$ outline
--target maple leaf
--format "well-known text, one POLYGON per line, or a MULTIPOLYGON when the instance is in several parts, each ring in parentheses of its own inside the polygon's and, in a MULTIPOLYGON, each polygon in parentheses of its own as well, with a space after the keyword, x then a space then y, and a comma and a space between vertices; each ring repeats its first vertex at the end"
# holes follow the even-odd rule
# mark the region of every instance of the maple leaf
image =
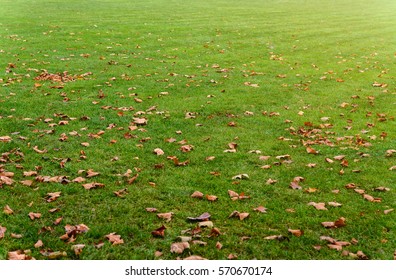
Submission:
POLYGON ((163 224, 161 227, 156 229, 157 230, 155 230, 150 233, 154 236, 152 237, 164 237, 166 227, 163 224))
POLYGON ((105 236, 112 244, 113 245, 123 244, 124 242, 122 238, 121 240, 121 235, 117 235, 114 231, 113 233, 111 233, 105 236))
POLYGON ((168 213, 158 213, 157 216, 159 218, 165 219, 167 223, 168 222, 171 221, 172 215, 175 213, 171 212, 166 212, 168 213))

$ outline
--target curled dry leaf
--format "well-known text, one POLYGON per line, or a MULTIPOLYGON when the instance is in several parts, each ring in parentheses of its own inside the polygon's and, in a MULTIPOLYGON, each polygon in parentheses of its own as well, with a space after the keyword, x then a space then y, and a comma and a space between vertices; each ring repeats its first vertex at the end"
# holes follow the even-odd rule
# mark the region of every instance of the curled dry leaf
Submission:
POLYGON ((393 156, 394 153, 395 155, 396 151, 395 149, 390 149, 386 151, 386 156, 388 157, 393 156))
POLYGON ((11 142, 12 140, 13 139, 9 136, 0 136, 0 142, 11 142))
POLYGON ((124 188, 117 191, 112 192, 118 197, 122 198, 128 193, 128 189, 126 188, 124 188))
POLYGON ((213 195, 208 195, 207 193, 206 198, 208 201, 212 201, 212 202, 217 200, 219 198, 217 196, 213 195))
POLYGON ((221 250, 223 246, 218 240, 215 246, 218 250, 221 250))
POLYGON ((269 178, 266 182, 267 185, 271 185, 276 183, 279 181, 269 178))
POLYGON ((44 245, 42 241, 43 240, 38 240, 34 245, 35 248, 39 248, 43 246, 44 245))
POLYGON ((241 212, 235 210, 235 211, 232 212, 229 216, 229 218, 236 217, 237 217, 241 220, 243 220, 249 216, 250 214, 246 212, 242 213, 239 213, 241 212))
POLYGON ((187 242, 179 242, 171 244, 170 252, 172 253, 176 253, 179 254, 183 253, 184 250, 190 248, 189 243, 187 242))
POLYGON ((84 184, 83 183, 83 187, 87 190, 89 190, 95 188, 101 188, 105 186, 104 184, 95 182, 90 183, 84 184))
POLYGON ((31 212, 27 215, 29 216, 31 220, 33 220, 41 218, 41 213, 37 213, 31 212))
POLYGON ((393 209, 386 209, 388 210, 384 210, 384 214, 386 215, 395 210, 393 209))
POLYGON ((326 228, 337 228, 346 226, 346 219, 343 217, 340 218, 333 222, 323 222, 320 224, 326 228))
POLYGON ((162 149, 158 148, 156 148, 156 150, 155 148, 153 152, 158 156, 164 155, 164 151, 162 149))
POLYGON ((10 237, 11 235, 11 238, 19 239, 23 237, 23 236, 24 235, 20 234, 11 233, 10 237))
POLYGON ((269 210, 263 206, 259 205, 261 206, 257 206, 259 207, 252 209, 255 211, 262 213, 268 213, 265 211, 269 210))
POLYGON ((71 247, 73 251, 74 250, 75 255, 77 255, 77 256, 81 254, 83 249, 85 246, 85 244, 75 244, 77 245, 74 245, 71 247))
POLYGON ((205 221, 210 219, 211 215, 207 212, 204 213, 197 217, 188 217, 187 219, 190 221, 205 221))
POLYGON ((59 196, 60 198, 61 192, 54 192, 52 193, 47 193, 46 201, 48 202, 52 202, 56 200, 59 196))
POLYGON ((266 240, 276 240, 280 241, 289 240, 289 238, 285 236, 281 235, 270 235, 272 236, 267 236, 263 238, 266 240))
POLYGON ((198 255, 192 255, 183 259, 184 260, 207 260, 207 259, 202 257, 198 255))
POLYGON ((174 212, 169 212, 165 213, 158 213, 157 216, 158 218, 162 218, 163 219, 167 221, 165 222, 167 222, 171 221, 173 213, 174 212))
POLYGON ((367 194, 363 194, 363 198, 371 202, 380 202, 383 200, 380 198, 375 198, 372 196, 367 194))
POLYGON ((5 233, 7 230, 7 228, 0 225, 0 239, 4 238, 5 234, 5 233))
POLYGON ((384 192, 390 191, 390 188, 384 187, 378 187, 374 189, 377 191, 384 192))
POLYGON ((41 250, 40 253, 44 256, 49 258, 50 259, 55 259, 63 257, 66 257, 67 255, 67 253, 63 251, 55 251, 55 252, 51 250, 41 250))
POLYGON ((112 244, 113 245, 123 244, 124 242, 122 238, 121 239, 121 235, 117 235, 114 231, 113 233, 111 233, 105 236, 112 244))
POLYGON ((198 191, 194 191, 194 193, 190 196, 193 198, 197 198, 202 199, 204 195, 203 194, 203 193, 198 191))
POLYGON ((337 202, 328 202, 328 205, 335 207, 339 207, 343 205, 342 204, 337 202))
POLYGON ((203 222, 199 222, 198 225, 200 228, 205 227, 209 228, 213 228, 214 225, 212 221, 201 221, 203 222))
POLYGON ((33 258, 26 253, 28 253, 27 251, 29 250, 24 251, 22 250, 18 250, 16 251, 12 251, 8 252, 8 260, 34 260, 34 258, 33 258))
POLYGON ((329 210, 325 207, 325 203, 321 202, 317 203, 313 202, 309 202, 308 205, 313 206, 318 210, 329 210))
POLYGON ((8 215, 11 215, 15 212, 8 206, 10 205, 6 205, 3 210, 4 213, 8 215))
POLYGON ((165 231, 166 227, 163 225, 159 228, 158 228, 151 232, 152 236, 155 237, 164 237, 165 233, 165 231))
POLYGON ((249 179, 249 175, 247 174, 239 174, 237 175, 232 177, 232 180, 236 180, 239 179, 237 180, 249 179))
POLYGON ((292 234, 297 237, 299 237, 303 235, 304 231, 299 229, 288 229, 288 232, 292 234))
POLYGON ((315 155, 319 153, 318 151, 313 148, 308 146, 306 149, 307 153, 310 154, 315 154, 315 155))

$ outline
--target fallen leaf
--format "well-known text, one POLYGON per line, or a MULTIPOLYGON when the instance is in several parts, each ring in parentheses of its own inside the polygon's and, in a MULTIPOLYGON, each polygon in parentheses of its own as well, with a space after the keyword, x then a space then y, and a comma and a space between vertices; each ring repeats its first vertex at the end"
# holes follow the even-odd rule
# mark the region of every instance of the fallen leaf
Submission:
POLYGON ((184 250, 190 248, 189 243, 187 242, 179 242, 171 244, 170 252, 172 253, 176 253, 179 254, 183 253, 184 250))
POLYGON ((209 228, 213 228, 214 225, 212 221, 201 221, 203 222, 199 222, 198 225, 200 228, 205 227, 209 228))
POLYGON ((342 204, 337 202, 328 202, 328 205, 335 207, 339 207, 343 205, 342 204))
POLYGON ((194 193, 190 196, 193 198, 197 198, 202 199, 204 195, 203 193, 198 191, 194 191, 194 193))
POLYGON ((263 238, 266 240, 276 240, 280 241, 289 240, 289 238, 285 236, 281 235, 270 235, 272 236, 267 236, 263 238))
POLYGON ((12 251, 8 252, 8 260, 33 260, 35 259, 31 257, 26 254, 25 251, 21 250, 16 250, 18 251, 12 251))
POLYGON ((297 237, 299 237, 303 235, 304 231, 299 229, 288 229, 288 232, 292 234, 297 237))
POLYGON ((11 142, 12 140, 13 139, 9 136, 0 136, 0 142, 11 142))
POLYGON ((156 148, 156 150, 155 148, 153 152, 158 156, 164 155, 164 151, 162 149, 158 148, 156 148))
POLYGON ((262 213, 268 213, 265 211, 269 210, 263 206, 259 205, 261 206, 257 206, 259 207, 252 209, 255 211, 262 213))
POLYGON ((4 238, 5 234, 5 233, 7 230, 7 228, 0 225, 0 239, 4 238))
POLYGON ((35 213, 31 212, 27 215, 29 216, 31 220, 38 219, 41 217, 41 213, 35 213))
POLYGON ((121 240, 121 235, 117 235, 114 231, 113 233, 111 233, 105 236, 112 244, 113 245, 123 244, 124 242, 122 238, 121 240))
POLYGON ((157 212, 157 208, 146 208, 144 209, 148 212, 157 212))
POLYGON ((123 198, 128 192, 127 193, 128 189, 126 188, 124 188, 117 191, 112 192, 118 197, 123 198))
POLYGON ((208 201, 212 201, 212 202, 217 200, 219 198, 217 196, 213 195, 208 195, 207 193, 206 198, 208 201))
POLYGON ((63 251, 56 251, 54 252, 50 250, 41 250, 40 253, 44 256, 49 258, 50 259, 54 259, 62 257, 66 257, 67 255, 67 253, 63 251))
POLYGON ((95 182, 93 182, 91 183, 83 184, 83 186, 86 190, 90 190, 91 189, 100 187, 101 188, 105 186, 104 184, 95 182))
POLYGON ((187 219, 190 221, 203 221, 210 220, 208 219, 212 216, 207 212, 204 213, 197 217, 188 217, 187 219))
POLYGON ((174 212, 170 212, 166 213, 158 213, 157 216, 159 218, 165 219, 166 221, 167 222, 171 221, 173 213, 174 212))
POLYGON ((391 212, 395 210, 393 209, 386 209, 388 210, 384 210, 384 213, 385 215, 390 213, 391 212))
POLYGON ((73 251, 74 250, 75 255, 77 255, 77 256, 81 254, 83 249, 85 246, 85 244, 75 244, 77 245, 74 245, 71 247, 73 251))
POLYGON ((42 241, 40 240, 38 240, 34 245, 35 248, 39 248, 43 246, 44 245, 42 241))
POLYGON ((306 149, 307 153, 310 154, 318 154, 319 152, 313 148, 308 146, 306 149))
POLYGON ((239 179, 237 180, 249 179, 249 178, 248 174, 239 174, 237 175, 232 177, 232 181, 233 180, 239 179))
POLYGON ((56 199, 60 197, 61 193, 62 192, 55 192, 53 193, 47 193, 47 197, 46 201, 48 202, 52 202, 56 200, 56 199))
POLYGON ((6 205, 3 210, 4 213, 8 215, 11 215, 15 212, 7 205, 6 205))
POLYGON ((215 246, 217 248, 215 249, 221 250, 223 246, 218 240, 215 246))
POLYGON ((151 232, 151 233, 153 236, 154 237, 164 237, 166 227, 163 225, 159 228, 158 228, 151 232))
POLYGON ((196 255, 192 255, 183 259, 184 260, 206 260, 208 259, 201 257, 203 256, 196 255))

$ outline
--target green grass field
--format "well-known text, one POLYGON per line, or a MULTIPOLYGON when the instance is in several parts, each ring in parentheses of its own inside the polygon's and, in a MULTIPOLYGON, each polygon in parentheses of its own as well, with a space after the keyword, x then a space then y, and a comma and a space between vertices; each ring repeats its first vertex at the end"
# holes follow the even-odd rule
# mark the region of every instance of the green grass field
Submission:
POLYGON ((156 0, 134 1, 121 0, 103 1, 44 1, 0 0, 0 259, 20 258, 25 259, 173 259, 197 256, 208 259, 272 259, 303 260, 394 259, 396 254, 395 193, 396 164, 395 81, 396 49, 394 1, 320 0, 182 1, 156 0), (188 220, 206 212, 210 214, 209 223, 188 220), (200 191, 202 198, 190 197, 196 191, 200 191))

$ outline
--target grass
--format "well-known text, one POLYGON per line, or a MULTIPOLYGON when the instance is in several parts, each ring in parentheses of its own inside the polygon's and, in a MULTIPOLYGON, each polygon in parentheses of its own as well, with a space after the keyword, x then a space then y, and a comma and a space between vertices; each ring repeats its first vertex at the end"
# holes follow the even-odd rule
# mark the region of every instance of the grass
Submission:
POLYGON ((359 250, 371 259, 393 259, 396 247, 394 213, 384 214, 384 210, 395 208, 394 171, 388 169, 396 165, 395 155, 386 156, 386 150, 395 149, 395 49, 393 1, 215 1, 73 1, 1 1, 0 20, 1 51, 0 136, 10 136, 12 141, 0 141, 1 161, 0 172, 14 172, 12 185, 3 182, 0 188, 0 207, 10 206, 14 214, 0 213, 0 225, 7 229, 0 241, 0 259, 7 259, 10 251, 31 250, 26 254, 37 259, 47 259, 43 252, 66 252, 66 259, 174 259, 196 254, 208 259, 226 259, 235 256, 239 259, 352 259, 359 250), (214 225, 223 234, 209 238, 210 229, 202 228, 201 239, 207 246, 192 245, 180 255, 170 252, 170 247, 185 230, 197 226, 186 219, 209 211, 214 225), (65 176, 68 180, 87 175, 79 171, 91 169, 101 174, 85 181, 105 184, 103 188, 85 190, 80 183, 48 183, 22 173, 35 170, 41 176, 65 176), (52 74, 67 72, 80 78, 64 83, 34 80, 44 69, 52 74), (67 225, 86 224, 90 231, 78 235, 75 243, 68 243, 60 239, 67 225), (351 242, 354 237, 358 242, 342 248, 345 252, 330 249, 320 236, 330 236, 338 240, 351 242), (352 182, 368 194, 382 199, 379 203, 367 201, 353 190, 344 187, 352 182), (342 207, 327 206, 328 211, 320 211, 306 204, 313 202, 338 201, 342 207), (159 213, 173 212, 172 220, 167 222, 146 211, 146 207, 156 207, 159 213), (345 216, 346 227, 326 229, 320 223, 335 220, 345 216), (189 197, 195 191, 218 196, 215 202, 189 197), (122 236, 123 244, 113 245, 104 237, 113 231, 122 236), (130 130, 134 117, 144 117, 149 122, 137 130, 130 130), (232 201, 227 190, 248 194, 249 199, 232 201), (251 213, 244 221, 228 217, 234 210, 251 213), (289 184, 297 176, 304 177, 301 190, 290 189, 289 184), (123 175, 129 169, 140 176, 131 185, 123 175), (150 233, 162 225, 166 226, 164 238, 156 238, 150 233), (61 191, 61 196, 53 202, 46 202, 46 194, 61 191), (177 156, 181 162, 189 160, 187 166, 176 166, 168 156, 177 156), (343 166, 333 158, 344 154, 349 166, 343 166), (182 139, 194 149, 185 153, 180 150, 182 139), (302 229, 304 233, 300 238, 289 233, 287 229, 302 229), (85 244, 82 253, 76 254, 72 248, 73 244, 85 244), (225 153, 232 141, 238 144, 236 153, 225 153), (128 188, 128 193, 121 199, 112 192, 128 188), (29 212, 42 213, 41 219, 29 220, 29 212), (237 174, 249 174, 249 180, 232 180, 237 174), (283 235, 283 241, 264 239, 272 235, 283 235), (267 207, 267 214, 252 210, 260 205, 267 207), (152 152, 159 147, 165 152, 161 157, 152 152), (380 186, 390 188, 388 192, 373 191, 380 186), (306 153, 307 146, 314 148, 319 154, 306 153), (38 240, 43 240, 42 248, 33 247, 38 240), (52 224, 58 217, 64 217, 59 225, 52 224), (32 180, 32 186, 23 185, 23 180, 32 180), (267 161, 259 160, 262 155, 272 156, 267 161), (22 234, 22 238, 12 238, 11 233, 22 234), (266 184, 269 178, 277 180, 275 184, 266 184), (307 188, 316 188, 317 192, 307 193, 307 188), (52 208, 59 208, 60 212, 50 213, 52 208), (223 245, 220 250, 216 248, 217 241, 223 245), (33 151, 35 146, 46 154, 33 151), (212 162, 205 159, 210 156, 216 157, 212 162), (317 164, 313 169, 306 166, 311 163, 317 164), (174 143, 166 142, 170 138, 177 139, 174 143), (258 149, 262 154, 248 153, 258 149), (94 245, 102 242, 100 250, 94 245))

